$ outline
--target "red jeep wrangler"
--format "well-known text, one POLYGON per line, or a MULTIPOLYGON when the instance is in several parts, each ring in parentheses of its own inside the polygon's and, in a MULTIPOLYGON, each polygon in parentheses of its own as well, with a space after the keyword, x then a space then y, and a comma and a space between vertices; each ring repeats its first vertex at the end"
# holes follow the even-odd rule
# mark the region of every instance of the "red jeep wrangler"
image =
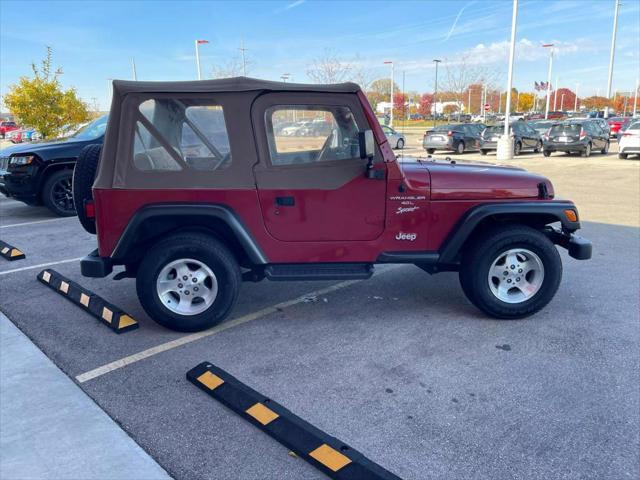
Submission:
POLYGON ((237 299, 241 281, 327 280, 366 279, 372 276, 375 263, 411 263, 430 273, 458 270, 464 294, 480 309, 495 318, 520 318, 537 312, 552 299, 561 281, 562 263, 554 244, 567 248, 572 258, 590 259, 591 243, 573 234, 581 227, 574 203, 555 199, 552 185, 546 178, 515 168, 430 160, 406 160, 399 165, 363 92, 356 84, 305 85, 236 78, 195 82, 116 82, 104 146, 88 146, 80 156, 74 174, 74 193, 80 221, 89 232, 97 232, 98 249, 81 261, 82 274, 91 277, 109 276, 115 264, 126 268, 115 277, 136 277, 138 297, 149 316, 168 328, 184 331, 204 330, 227 317, 237 299))

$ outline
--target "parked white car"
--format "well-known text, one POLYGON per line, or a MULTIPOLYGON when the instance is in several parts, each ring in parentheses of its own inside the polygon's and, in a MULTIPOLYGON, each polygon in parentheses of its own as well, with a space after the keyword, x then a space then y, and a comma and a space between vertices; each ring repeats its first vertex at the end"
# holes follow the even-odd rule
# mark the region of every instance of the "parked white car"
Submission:
POLYGON ((619 150, 618 157, 621 159, 626 159, 630 155, 634 154, 640 156, 640 120, 633 120, 627 129, 623 132, 619 142, 619 150))
POLYGON ((403 149, 405 145, 406 141, 404 135, 385 125, 382 125, 383 132, 384 132, 387 139, 392 148, 397 149, 403 149))

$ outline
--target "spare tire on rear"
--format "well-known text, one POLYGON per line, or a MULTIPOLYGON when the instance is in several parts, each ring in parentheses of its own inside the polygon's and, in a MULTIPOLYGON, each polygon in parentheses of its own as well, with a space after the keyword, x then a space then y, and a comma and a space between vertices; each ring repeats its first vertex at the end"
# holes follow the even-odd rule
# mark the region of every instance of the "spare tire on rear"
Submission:
POLYGON ((92 188, 95 178, 99 161, 102 145, 98 144, 92 144, 84 147, 80 153, 75 166, 73 174, 73 195, 79 221, 87 232, 95 234, 96 230, 95 219, 86 217, 85 202, 93 200, 92 193, 92 188))

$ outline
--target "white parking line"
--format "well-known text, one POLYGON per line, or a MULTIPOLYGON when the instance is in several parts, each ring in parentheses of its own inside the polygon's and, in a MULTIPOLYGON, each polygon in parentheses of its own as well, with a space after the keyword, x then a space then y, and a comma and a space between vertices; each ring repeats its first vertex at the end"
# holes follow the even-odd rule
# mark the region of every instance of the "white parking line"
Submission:
POLYGON ((18 272, 47 267, 62 264, 80 261, 83 257, 77 257, 79 258, 68 259, 54 262, 50 262, 36 265, 19 268, 3 271, 0 272, 0 276, 18 272))
POLYGON ((326 288, 310 292, 295 299, 283 302, 277 304, 243 316, 222 324, 209 330, 187 335, 142 351, 112 362, 76 376, 76 380, 80 383, 83 383, 142 360, 158 354, 215 334, 276 312, 280 310, 303 302, 308 298, 323 295, 345 288, 361 281, 362 280, 351 280, 339 283, 326 288))
POLYGON ((0 229, 10 228, 15 227, 25 226, 56 221, 67 220, 75 217, 65 217, 63 218, 57 218, 41 220, 26 222, 14 224, 6 225, 0 225, 0 229))

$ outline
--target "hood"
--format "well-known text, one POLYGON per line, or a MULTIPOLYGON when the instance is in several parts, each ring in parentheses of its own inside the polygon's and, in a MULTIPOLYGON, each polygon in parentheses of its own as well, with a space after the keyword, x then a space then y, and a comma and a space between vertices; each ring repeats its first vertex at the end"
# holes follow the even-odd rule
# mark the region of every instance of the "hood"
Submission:
POLYGON ((66 156, 67 152, 72 155, 77 156, 82 148, 89 143, 99 143, 96 141, 91 142, 86 140, 78 141, 70 137, 66 139, 16 144, 0 150, 0 157, 5 157, 20 154, 27 154, 31 153, 36 154, 44 160, 45 160, 58 153, 64 151, 66 156))
POLYGON ((545 182, 549 193, 553 197, 553 188, 550 182, 543 176, 531 173, 521 168, 495 165, 481 162, 475 162, 454 163, 447 161, 428 160, 403 165, 403 171, 411 185, 419 179, 415 178, 420 175, 427 177, 426 181, 431 183, 431 200, 472 200, 538 198, 540 189, 538 185, 545 182), (420 173, 420 169, 428 171, 428 176, 420 173))

